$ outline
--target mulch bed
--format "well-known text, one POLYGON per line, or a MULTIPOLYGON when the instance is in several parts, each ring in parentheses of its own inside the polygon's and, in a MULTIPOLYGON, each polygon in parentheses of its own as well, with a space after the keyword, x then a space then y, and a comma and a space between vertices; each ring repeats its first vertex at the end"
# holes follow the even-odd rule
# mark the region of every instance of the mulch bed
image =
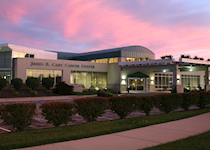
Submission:
POLYGON ((26 92, 28 91, 24 89, 15 91, 19 93, 19 96, 14 96, 14 93, 12 93, 8 90, 4 90, 6 89, 0 91, 1 95, 0 99, 1 98, 10 98, 25 97, 35 97, 50 96, 48 95, 47 94, 47 93, 43 91, 39 90, 33 90, 37 92, 37 96, 33 96, 28 92, 26 92))

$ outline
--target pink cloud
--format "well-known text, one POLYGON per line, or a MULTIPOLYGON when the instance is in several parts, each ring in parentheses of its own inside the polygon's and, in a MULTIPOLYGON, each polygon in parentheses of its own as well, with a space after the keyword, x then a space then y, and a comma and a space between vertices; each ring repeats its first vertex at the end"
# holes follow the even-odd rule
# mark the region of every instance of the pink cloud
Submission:
POLYGON ((10 2, 3 0, 4 7, 0 5, 0 15, 8 24, 12 24, 10 28, 15 28, 15 31, 4 31, 0 29, 0 32, 4 32, 5 38, 9 42, 12 40, 23 45, 28 46, 37 44, 37 47, 47 47, 50 49, 67 49, 72 51, 89 51, 110 48, 133 45, 141 45, 150 49, 156 53, 156 58, 169 54, 176 55, 193 51, 197 51, 210 48, 210 31, 208 24, 198 25, 202 23, 198 15, 191 15, 190 10, 186 9, 182 7, 174 9, 172 6, 168 7, 170 2, 160 4, 157 6, 162 6, 162 10, 158 12, 159 9, 154 9, 158 2, 150 6, 148 3, 140 1, 138 11, 126 10, 118 5, 118 2, 112 2, 104 0, 92 0, 88 1, 80 0, 53 0, 48 3, 42 1, 32 0, 28 1, 24 0, 19 0, 14 2, 10 2), (60 40, 53 40, 57 37, 43 36, 45 32, 52 33, 56 36, 59 35, 60 40), (18 26, 20 26, 23 32, 26 28, 32 33, 20 33, 18 26), (74 47, 79 47, 84 44, 88 48, 76 48, 74 47), (37 34, 34 38, 34 33, 38 33, 38 30, 40 34, 37 34), (200 22, 195 22, 197 18, 200 22), (150 13, 148 10, 155 11, 150 13), (25 26, 21 25, 26 22, 25 26), (62 43, 55 43, 60 41, 62 43), (167 23, 170 19, 171 22, 167 23), (148 6, 146 10, 145 6, 148 6))

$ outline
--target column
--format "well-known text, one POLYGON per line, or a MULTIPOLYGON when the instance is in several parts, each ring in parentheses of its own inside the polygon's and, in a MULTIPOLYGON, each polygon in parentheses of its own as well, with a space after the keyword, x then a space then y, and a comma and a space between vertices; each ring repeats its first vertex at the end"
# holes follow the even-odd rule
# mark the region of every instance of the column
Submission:
POLYGON ((181 76, 180 72, 179 65, 175 65, 173 71, 173 83, 172 88, 173 92, 178 93, 183 93, 184 92, 184 88, 182 84, 181 83, 181 76))
POLYGON ((210 67, 207 67, 205 73, 205 91, 209 91, 210 90, 210 86, 209 82, 210 78, 210 67))

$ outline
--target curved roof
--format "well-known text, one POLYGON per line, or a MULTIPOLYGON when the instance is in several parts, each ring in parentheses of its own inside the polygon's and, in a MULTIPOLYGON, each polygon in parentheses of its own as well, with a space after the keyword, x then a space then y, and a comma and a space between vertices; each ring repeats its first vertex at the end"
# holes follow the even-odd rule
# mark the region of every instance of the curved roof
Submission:
POLYGON ((73 57, 78 60, 88 60, 104 58, 121 57, 125 57, 140 58, 144 58, 148 57, 149 59, 153 59, 155 58, 155 54, 150 50, 149 49, 142 46, 134 45, 135 46, 130 46, 117 48, 102 50, 90 52, 83 53, 77 54, 77 55, 73 57))

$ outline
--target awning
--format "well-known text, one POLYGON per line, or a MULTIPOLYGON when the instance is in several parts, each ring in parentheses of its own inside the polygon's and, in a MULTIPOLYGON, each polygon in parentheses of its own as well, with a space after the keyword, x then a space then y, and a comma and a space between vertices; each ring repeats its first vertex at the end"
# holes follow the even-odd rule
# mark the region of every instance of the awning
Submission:
POLYGON ((149 76, 140 72, 135 72, 135 73, 127 75, 127 77, 132 77, 145 78, 149 78, 149 76))

